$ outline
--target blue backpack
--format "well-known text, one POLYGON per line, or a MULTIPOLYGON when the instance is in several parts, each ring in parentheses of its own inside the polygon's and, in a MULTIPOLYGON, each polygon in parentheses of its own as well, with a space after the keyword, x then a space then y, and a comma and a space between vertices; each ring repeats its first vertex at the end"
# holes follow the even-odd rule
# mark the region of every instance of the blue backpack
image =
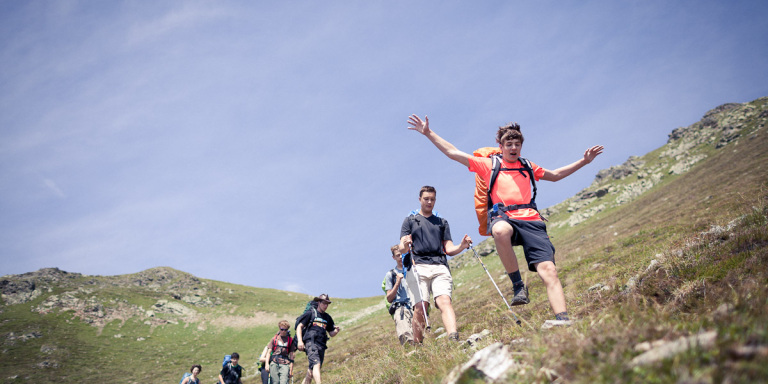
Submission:
POLYGON ((186 372, 181 379, 179 383, 179 384, 183 384, 182 383, 187 377, 189 377, 193 375, 189 372, 186 372))

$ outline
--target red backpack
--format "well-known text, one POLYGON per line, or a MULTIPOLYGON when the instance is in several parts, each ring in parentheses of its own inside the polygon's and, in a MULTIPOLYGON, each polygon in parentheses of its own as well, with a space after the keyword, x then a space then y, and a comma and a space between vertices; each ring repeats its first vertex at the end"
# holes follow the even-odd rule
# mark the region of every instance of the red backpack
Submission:
MULTIPOLYGON (((279 336, 279 332, 273 337, 272 341, 273 349, 272 347, 272 352, 274 353, 278 345, 277 344, 277 340, 279 336)), ((293 340, 293 338, 289 335, 288 334, 288 339, 286 347, 285 347, 287 351, 291 351, 290 350, 293 340)))

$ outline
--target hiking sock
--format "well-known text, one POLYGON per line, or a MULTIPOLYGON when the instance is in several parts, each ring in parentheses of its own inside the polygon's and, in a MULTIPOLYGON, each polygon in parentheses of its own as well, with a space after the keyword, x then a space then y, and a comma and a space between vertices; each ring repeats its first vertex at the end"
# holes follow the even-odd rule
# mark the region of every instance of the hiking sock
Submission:
POLYGON ((556 321, 557 320, 569 320, 569 318, 566 310, 563 312, 555 314, 556 321))
POLYGON ((516 271, 511 273, 508 273, 508 275, 513 284, 513 286, 515 290, 516 291, 523 287, 524 285, 523 281, 522 280, 521 275, 519 270, 516 271))

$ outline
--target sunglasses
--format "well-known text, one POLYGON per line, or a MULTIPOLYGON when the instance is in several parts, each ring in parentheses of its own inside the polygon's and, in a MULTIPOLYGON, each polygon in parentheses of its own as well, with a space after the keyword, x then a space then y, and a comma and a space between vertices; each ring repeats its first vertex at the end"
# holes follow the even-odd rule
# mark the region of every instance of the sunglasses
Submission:
POLYGON ((287 331, 290 329, 286 329, 280 328, 280 331, 287 331))

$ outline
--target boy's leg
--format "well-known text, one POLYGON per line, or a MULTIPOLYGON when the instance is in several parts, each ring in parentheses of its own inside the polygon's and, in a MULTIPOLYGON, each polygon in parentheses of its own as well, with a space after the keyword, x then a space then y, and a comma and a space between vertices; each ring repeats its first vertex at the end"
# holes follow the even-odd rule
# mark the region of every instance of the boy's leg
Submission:
POLYGON ((312 371, 313 370, 307 369, 305 377, 303 381, 302 380, 302 384, 310 384, 312 379, 312 371))
POLYGON ((512 244, 512 237, 514 234, 514 228, 510 223, 502 219, 492 222, 492 233, 496 247, 497 252, 502 263, 513 284, 514 293, 510 301, 511 306, 529 304, 528 292, 521 278, 518 262, 512 244))
POLYGON ((396 331, 401 345, 404 345, 406 343, 413 343, 413 336, 412 325, 413 315, 412 311, 405 306, 400 306, 395 313, 394 318, 396 325, 396 331))
POLYGON ((438 306, 441 312, 441 317, 446 331, 449 335, 457 331, 456 318, 454 310, 452 306, 451 300, 450 296, 445 295, 441 295, 435 299, 438 306))
POLYGON ((432 279, 431 280, 431 290, 435 297, 436 305, 441 312, 442 321, 448 335, 452 336, 457 330, 455 311, 452 306, 452 291, 453 283, 450 271, 445 265, 434 265, 430 266, 432 279))
POLYGON ((414 340, 418 343, 423 343, 424 331, 426 328, 426 318, 427 314, 424 310, 429 311, 429 293, 426 281, 423 275, 425 271, 422 264, 414 264, 406 276, 406 280, 408 285, 408 294, 414 303, 413 312, 412 325, 414 340), (419 269, 418 275, 419 279, 416 278, 417 272, 413 270, 417 268, 419 269))
POLYGON ((514 228, 507 222, 503 220, 493 222, 492 232, 497 252, 506 272, 511 273, 519 271, 519 266, 512 244, 512 237, 514 233, 514 228))
POLYGON ((321 380, 320 365, 318 364, 313 367, 313 372, 312 370, 314 380, 317 384, 321 384, 321 380))
POLYGON ((413 336, 416 343, 422 343, 424 338, 424 331, 426 328, 426 317, 424 311, 425 308, 428 312, 429 306, 429 302, 423 302, 423 307, 421 302, 418 303, 417 302, 413 311, 413 317, 412 322, 413 336))
POLYGON ((555 314, 560 314, 566 311, 566 305, 563 288, 558 276, 556 267, 554 263, 550 261, 547 261, 536 264, 536 270, 545 285, 550 303, 551 306, 555 314))

